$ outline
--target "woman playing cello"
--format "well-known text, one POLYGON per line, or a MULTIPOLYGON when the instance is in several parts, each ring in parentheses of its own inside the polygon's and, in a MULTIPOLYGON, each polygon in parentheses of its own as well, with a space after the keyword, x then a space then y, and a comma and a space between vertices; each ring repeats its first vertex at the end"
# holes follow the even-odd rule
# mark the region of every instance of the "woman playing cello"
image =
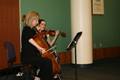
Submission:
MULTIPOLYGON (((53 80, 52 69, 52 65, 51 60, 43 58, 39 53, 41 52, 43 54, 46 52, 45 49, 38 45, 34 39, 33 38, 35 34, 36 36, 36 31, 32 28, 38 24, 38 21, 40 17, 38 13, 34 11, 32 11, 28 12, 26 15, 25 14, 23 18, 24 26, 22 32, 22 48, 21 52, 22 51, 21 55, 22 59, 21 59, 23 64, 29 64, 34 65, 40 67, 40 78, 43 80, 53 80)), ((33 79, 28 79, 31 80, 33 79)))

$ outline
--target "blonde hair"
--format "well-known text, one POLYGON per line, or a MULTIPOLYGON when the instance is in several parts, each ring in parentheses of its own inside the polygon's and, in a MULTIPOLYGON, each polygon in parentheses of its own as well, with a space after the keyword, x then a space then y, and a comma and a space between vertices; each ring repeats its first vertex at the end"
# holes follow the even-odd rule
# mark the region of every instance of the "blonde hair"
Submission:
POLYGON ((36 19, 40 20, 39 19, 40 16, 38 12, 34 11, 31 11, 27 13, 27 14, 22 16, 22 22, 28 26, 32 27, 30 26, 33 26, 31 24, 32 20, 36 18, 36 19))

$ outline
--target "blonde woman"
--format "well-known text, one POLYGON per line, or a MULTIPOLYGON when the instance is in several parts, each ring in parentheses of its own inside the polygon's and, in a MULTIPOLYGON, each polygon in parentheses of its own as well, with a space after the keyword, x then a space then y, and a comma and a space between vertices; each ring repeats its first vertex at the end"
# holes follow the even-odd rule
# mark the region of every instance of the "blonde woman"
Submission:
POLYGON ((38 13, 34 11, 31 11, 29 12, 25 15, 24 15, 22 20, 24 24, 23 30, 22 33, 22 63, 25 64, 30 64, 34 65, 38 67, 40 67, 40 71, 39 75, 40 73, 40 78, 43 80, 53 80, 52 77, 52 66, 51 61, 43 58, 41 56, 39 53, 39 52, 44 53, 45 53, 45 49, 41 47, 34 41, 33 37, 36 33, 36 31, 32 28, 35 27, 38 23, 38 21, 40 17, 39 13, 38 13))

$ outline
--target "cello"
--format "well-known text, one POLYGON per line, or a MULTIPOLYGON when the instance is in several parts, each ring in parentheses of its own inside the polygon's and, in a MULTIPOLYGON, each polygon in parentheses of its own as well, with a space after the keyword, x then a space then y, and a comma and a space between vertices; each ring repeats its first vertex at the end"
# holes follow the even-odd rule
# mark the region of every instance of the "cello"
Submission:
MULTIPOLYGON (((36 35, 34 35, 33 39, 35 40, 38 45, 45 49, 46 52, 42 54, 41 54, 43 58, 50 59, 52 63, 52 70, 53 74, 59 74, 61 72, 61 68, 59 63, 58 62, 56 58, 55 52, 52 50, 50 49, 53 48, 49 46, 49 45, 44 38, 45 35, 48 34, 52 36, 56 35, 55 34, 55 31, 53 30, 48 30, 50 31, 43 30, 45 31, 39 32, 38 30, 36 35)), ((65 33, 61 32, 61 34, 60 32, 61 36, 65 37, 65 33)))

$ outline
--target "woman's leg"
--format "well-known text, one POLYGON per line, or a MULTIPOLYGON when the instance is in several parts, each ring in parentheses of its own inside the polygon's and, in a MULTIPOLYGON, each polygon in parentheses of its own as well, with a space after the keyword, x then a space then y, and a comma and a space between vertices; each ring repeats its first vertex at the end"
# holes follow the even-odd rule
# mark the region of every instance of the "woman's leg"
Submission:
POLYGON ((40 75, 43 79, 44 80, 53 80, 52 69, 52 67, 51 60, 46 59, 42 59, 42 63, 40 67, 40 75))

